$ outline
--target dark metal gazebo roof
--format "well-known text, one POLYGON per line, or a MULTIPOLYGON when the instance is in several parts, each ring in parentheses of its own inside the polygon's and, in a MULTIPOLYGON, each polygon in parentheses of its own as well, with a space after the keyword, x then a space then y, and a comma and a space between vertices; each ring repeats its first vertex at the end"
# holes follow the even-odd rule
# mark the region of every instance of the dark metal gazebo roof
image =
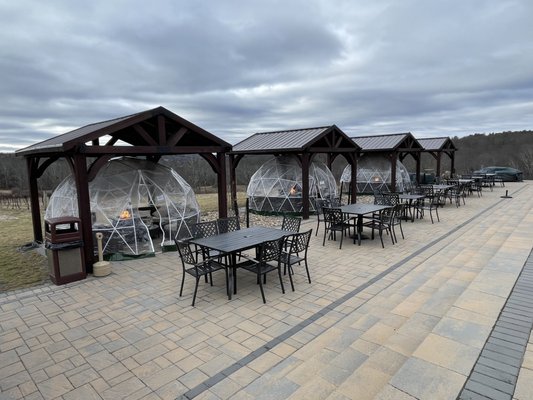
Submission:
POLYGON ((79 216, 81 220, 86 262, 90 268, 94 257, 88 182, 93 178, 101 167, 110 159, 117 156, 142 156, 157 162, 162 155, 198 154, 207 161, 217 175, 219 216, 227 216, 226 167, 225 155, 231 148, 230 144, 190 122, 162 107, 149 110, 126 116, 91 124, 41 142, 17 151, 16 155, 25 157, 27 161, 34 233, 35 241, 42 241, 43 237, 41 223, 37 180, 52 163, 60 158, 65 158, 70 166, 76 182, 79 216))
POLYGON ((384 152, 388 151, 409 152, 414 152, 421 151, 422 147, 418 141, 414 137, 411 133, 407 132, 408 133, 402 133, 382 135, 351 137, 361 148, 362 152, 384 152))
POLYGON ((298 153, 302 152, 323 153, 332 152, 336 153, 343 152, 357 152, 361 149, 344 133, 336 125, 330 126, 270 132, 256 133, 233 146, 231 154, 262 154, 285 153, 298 153))
POLYGON ((444 152, 450 158, 451 162, 451 174, 455 173, 455 166, 454 166, 456 147, 452 140, 448 137, 439 137, 435 138, 427 138, 417 139, 422 146, 425 152, 429 153, 437 162, 436 172, 436 176, 441 176, 441 156, 444 152))
POLYGON ((230 144, 190 122, 182 118, 163 107, 158 107, 153 109, 114 119, 90 124, 16 151, 17 155, 27 156, 35 154, 40 155, 61 154, 72 151, 82 152, 88 154, 104 154, 113 147, 113 154, 136 154, 149 155, 207 153, 221 151, 228 152, 231 148, 230 144), (111 140, 102 146, 98 140, 104 136, 110 136, 111 140), (119 140, 131 146, 124 146, 116 145, 119 140))
POLYGON ((438 137, 436 138, 426 138, 418 139, 418 141, 422 146, 425 151, 456 151, 457 149, 455 145, 452 140, 448 137, 438 137))
POLYGON ((361 153, 382 153, 390 159, 391 163, 391 190, 396 191, 396 159, 402 161, 407 155, 411 155, 415 159, 417 166, 417 178, 420 171, 420 153, 423 149, 419 142, 414 137, 410 132, 393 134, 366 136, 351 137, 361 148, 361 153))
MULTIPOLYGON (((236 185, 235 170, 240 160, 247 154, 292 154, 299 157, 302 167, 303 218, 309 218, 309 213, 308 180, 309 164, 315 154, 322 153, 327 154, 329 167, 337 155, 343 155, 352 166, 355 176, 356 160, 361 148, 339 128, 335 125, 327 126, 301 129, 256 133, 234 145, 230 155, 231 190, 232 202, 236 203, 236 185)), ((353 195, 355 199, 355 187, 353 195)))

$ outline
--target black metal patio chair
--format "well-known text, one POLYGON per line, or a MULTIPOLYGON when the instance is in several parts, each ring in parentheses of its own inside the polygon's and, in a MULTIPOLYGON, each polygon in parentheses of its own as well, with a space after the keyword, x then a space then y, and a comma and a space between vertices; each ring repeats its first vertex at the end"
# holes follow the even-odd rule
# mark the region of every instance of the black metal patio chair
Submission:
POLYGON ((249 271, 256 274, 262 297, 264 304, 266 301, 263 285, 263 280, 266 284, 266 275, 271 272, 276 271, 278 272, 282 293, 285 294, 281 271, 281 254, 284 241, 284 237, 279 239, 263 242, 259 247, 257 251, 257 258, 252 258, 248 256, 244 255, 242 257, 246 258, 246 261, 239 263, 238 267, 249 271))
POLYGON ((383 210, 372 217, 364 220, 363 227, 371 228, 371 237, 373 240, 375 236, 374 233, 377 229, 381 242, 382 248, 384 248, 383 234, 384 230, 391 238, 392 244, 395 244, 395 238, 392 227, 392 222, 395 217, 395 208, 393 207, 387 210, 383 210))
POLYGON ((440 223, 440 218, 438 213, 438 209, 441 204, 441 199, 442 193, 439 191, 434 191, 432 185, 428 185, 423 187, 423 191, 425 196, 421 201, 417 202, 416 209, 422 219, 424 216, 426 211, 428 211, 430 215, 431 222, 434 223, 433 216, 433 212, 434 210, 438 220, 440 223))
POLYGON ((219 257, 204 258, 198 261, 197 252, 196 250, 192 250, 188 239, 174 239, 182 264, 182 277, 179 297, 181 297, 183 292, 185 277, 186 273, 194 277, 196 281, 192 302, 192 306, 194 307, 200 278, 204 276, 207 280, 208 276, 212 287, 213 283, 212 273, 219 270, 224 270, 226 277, 226 291, 228 291, 228 270, 224 264, 219 261, 219 257))
MULTIPOLYGON (((354 235, 355 233, 355 220, 352 218, 346 218, 344 214, 340 208, 329 208, 327 207, 323 209, 324 213, 324 219, 325 227, 323 241, 323 246, 325 245, 326 237, 328 237, 328 240, 336 240, 337 233, 341 234, 339 248, 342 248, 343 239, 347 231, 349 232, 350 228, 354 228, 354 235)), ((354 236, 354 244, 355 242, 355 234, 354 236)))
POLYGON ((385 216, 384 216, 391 228, 394 237, 394 241, 397 242, 397 239, 395 227, 399 226, 402 237, 402 239, 406 239, 405 238, 401 221, 408 218, 407 209, 407 205, 404 203, 402 203, 399 197, 399 193, 389 192, 391 193, 384 193, 385 203, 393 207, 393 210, 384 210, 385 216))
POLYGON ((240 230, 240 224, 239 220, 235 215, 234 217, 220 218, 219 217, 216 221, 217 223, 218 233, 224 233, 233 231, 240 230))
POLYGON ((300 265, 303 261, 309 284, 311 281, 307 258, 307 254, 310 240, 312 233, 312 228, 310 230, 288 236, 286 236, 286 240, 290 242, 290 246, 284 246, 285 250, 282 251, 281 256, 281 262, 284 266, 284 275, 288 270, 292 291, 294 291, 294 285, 292 275, 294 272, 293 265, 300 265))
POLYGON ((323 222, 323 208, 326 207, 330 206, 330 202, 326 199, 315 199, 315 212, 317 216, 317 225, 315 233, 315 236, 317 236, 319 229, 320 223, 323 222))
POLYGON ((281 230, 292 232, 299 232, 302 219, 303 218, 284 215, 282 221, 281 230))

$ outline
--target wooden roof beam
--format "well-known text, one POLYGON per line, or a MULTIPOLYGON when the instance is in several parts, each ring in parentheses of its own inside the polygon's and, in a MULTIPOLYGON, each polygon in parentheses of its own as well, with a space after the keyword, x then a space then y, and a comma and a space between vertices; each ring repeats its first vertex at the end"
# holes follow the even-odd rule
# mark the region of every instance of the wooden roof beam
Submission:
POLYGON ((133 125, 134 130, 140 135, 148 145, 156 146, 158 144, 146 131, 143 127, 138 124, 134 124, 136 125, 133 125))

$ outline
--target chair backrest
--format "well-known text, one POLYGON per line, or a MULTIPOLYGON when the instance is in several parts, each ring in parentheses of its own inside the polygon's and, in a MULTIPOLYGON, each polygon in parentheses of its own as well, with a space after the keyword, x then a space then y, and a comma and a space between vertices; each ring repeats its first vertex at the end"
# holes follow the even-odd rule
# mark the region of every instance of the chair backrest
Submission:
POLYGON ((286 236, 286 238, 290 243, 289 254, 300 253, 307 251, 312 233, 312 229, 307 231, 286 236))
POLYGON ((430 201, 433 206, 436 206, 441 205, 443 199, 445 195, 445 192, 441 190, 435 190, 430 198, 430 201))
POLYGON ((224 233, 233 231, 240 230, 240 223, 238 218, 236 217, 228 217, 226 218, 221 218, 217 219, 218 234, 219 233, 224 233))
POLYGON ((299 232, 300 227, 301 223, 301 218, 297 217, 292 217, 284 215, 282 223, 281 230, 292 232, 299 232))
POLYGON ((323 213, 323 208, 328 206, 330 204, 328 200, 324 199, 315 199, 315 210, 318 215, 322 215, 323 213))
POLYGON ((339 207, 341 206, 341 202, 340 198, 332 198, 329 200, 329 204, 332 206, 330 207, 339 207))
POLYGON ((397 193, 388 192, 383 194, 385 201, 385 203, 386 205, 395 206, 399 204, 400 204, 399 194, 397 193))
POLYGON ((186 264, 194 265, 196 261, 195 256, 195 252, 192 251, 190 247, 189 240, 193 238, 187 238, 183 239, 174 239, 178 252, 183 264, 184 269, 186 264))
POLYGON ((373 195, 374 197, 374 204, 377 205, 388 205, 387 202, 387 201, 383 192, 375 190, 373 195))
POLYGON ((259 263, 265 263, 271 261, 279 261, 282 253, 284 238, 277 239, 263 242, 259 247, 259 263))
POLYGON ((396 213, 396 208, 394 207, 390 207, 390 208, 382 210, 378 213, 378 217, 377 217, 380 221, 388 223, 392 223, 394 220, 396 213))
POLYGON ((393 207, 392 212, 391 220, 395 223, 399 223, 401 219, 405 214, 405 209, 406 205, 400 202, 393 207))
POLYGON ((218 229, 217 220, 212 220, 214 221, 201 222, 194 224, 191 229, 193 237, 198 238, 208 237, 213 236, 219 234, 218 229))
POLYGON ((343 214, 341 209, 339 208, 324 208, 324 221, 325 221, 327 225, 331 226, 332 224, 336 224, 342 222, 343 218, 343 214))
POLYGON ((429 198, 433 197, 434 193, 434 190, 432 185, 423 185, 425 186, 421 186, 422 192, 425 196, 429 198))

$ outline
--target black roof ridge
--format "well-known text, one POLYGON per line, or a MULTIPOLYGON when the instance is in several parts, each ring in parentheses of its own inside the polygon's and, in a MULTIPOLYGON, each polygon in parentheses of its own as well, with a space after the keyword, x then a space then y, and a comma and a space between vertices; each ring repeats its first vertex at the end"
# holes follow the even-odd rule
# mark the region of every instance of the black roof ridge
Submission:
MULTIPOLYGON (((160 106, 154 108, 142 111, 127 115, 113 118, 106 120, 94 122, 86 125, 84 125, 71 131, 65 132, 64 134, 72 133, 72 132, 92 126, 106 123, 110 123, 116 121, 123 120, 136 116, 140 114, 152 112, 159 109, 164 109, 164 107, 160 106)), ((61 136, 63 134, 61 134, 57 136, 61 136)))
POLYGON ((370 135, 360 136, 350 136, 351 139, 363 138, 376 137, 392 136, 409 135, 415 136, 410 132, 404 132, 402 133, 383 134, 370 135))
POLYGON ((334 123, 333 125, 329 125, 316 127, 300 128, 291 129, 287 130, 270 131, 264 132, 257 132, 251 135, 251 136, 261 134, 268 134, 283 133, 299 131, 308 130, 324 129, 328 129, 336 126, 334 123))

